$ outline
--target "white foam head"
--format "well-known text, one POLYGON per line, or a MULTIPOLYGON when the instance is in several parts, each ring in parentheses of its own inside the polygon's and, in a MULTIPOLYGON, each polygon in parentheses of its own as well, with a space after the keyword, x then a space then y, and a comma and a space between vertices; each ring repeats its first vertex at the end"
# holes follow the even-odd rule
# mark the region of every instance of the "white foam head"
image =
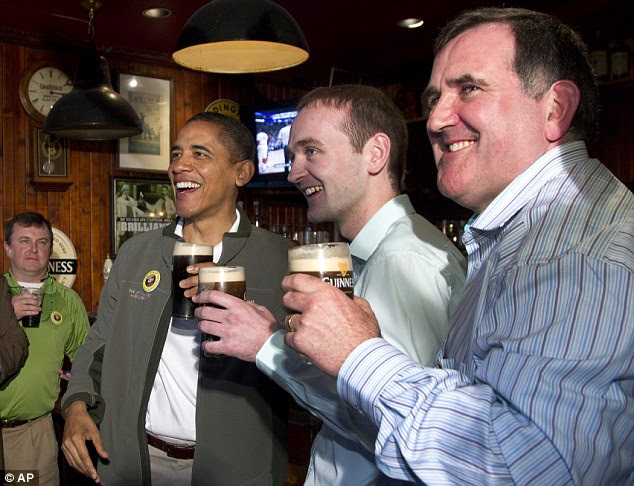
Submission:
POLYGON ((174 246, 173 255, 178 256, 201 255, 206 255, 213 256, 213 246, 204 244, 193 243, 189 243, 181 241, 177 241, 174 246))
POLYGON ((338 242, 336 243, 324 243, 300 246, 289 249, 288 253, 289 261, 289 271, 292 273, 303 272, 352 271, 352 265, 349 247, 348 243, 338 242))
POLYGON ((199 283, 224 282, 235 282, 246 281, 244 267, 240 266, 211 266, 200 268, 198 276, 199 283))

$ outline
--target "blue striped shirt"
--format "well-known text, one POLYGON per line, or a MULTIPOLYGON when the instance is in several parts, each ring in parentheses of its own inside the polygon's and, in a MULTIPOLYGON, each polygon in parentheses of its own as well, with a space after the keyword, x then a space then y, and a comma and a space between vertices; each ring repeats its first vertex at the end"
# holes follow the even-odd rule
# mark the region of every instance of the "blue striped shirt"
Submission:
POLYGON ((561 484, 598 485, 634 484, 634 196, 597 160, 589 159, 584 142, 573 142, 549 151, 515 179, 468 227, 463 240, 470 254, 467 283, 448 337, 438 357, 442 370, 422 367, 380 338, 365 342, 348 357, 338 376, 338 393, 350 406, 369 415, 379 426, 375 457, 380 468, 389 476, 432 484, 561 484))

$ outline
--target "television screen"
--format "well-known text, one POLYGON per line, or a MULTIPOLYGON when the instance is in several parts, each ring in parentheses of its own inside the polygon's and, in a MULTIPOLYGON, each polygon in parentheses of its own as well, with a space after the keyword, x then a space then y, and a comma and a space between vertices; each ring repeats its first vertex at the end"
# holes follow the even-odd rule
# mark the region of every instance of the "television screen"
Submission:
POLYGON ((256 142, 256 155, 255 159, 256 173, 250 185, 271 186, 289 185, 286 179, 290 168, 290 162, 286 148, 288 144, 291 125, 297 113, 294 100, 280 102, 274 102, 266 106, 253 107, 249 110, 251 119, 246 122, 252 129, 256 142))

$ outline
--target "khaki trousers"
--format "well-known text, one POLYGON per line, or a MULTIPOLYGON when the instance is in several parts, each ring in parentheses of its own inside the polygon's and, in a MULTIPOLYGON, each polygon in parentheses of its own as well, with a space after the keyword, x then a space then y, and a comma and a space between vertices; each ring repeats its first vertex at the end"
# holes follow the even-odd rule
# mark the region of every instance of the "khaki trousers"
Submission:
POLYGON ((57 463, 58 451, 58 445, 53 426, 52 415, 49 413, 28 423, 14 428, 2 428, 2 432, 4 455, 4 469, 9 472, 20 471, 36 471, 39 479, 39 486, 59 486, 59 475, 57 463))
MULTIPOLYGON (((193 459, 177 459, 169 457, 163 451, 152 446, 148 445, 150 459, 151 479, 152 486, 190 486, 192 481, 193 459)), ((176 442, 173 438, 168 440, 176 442)), ((163 439, 167 439, 160 436, 163 439)))

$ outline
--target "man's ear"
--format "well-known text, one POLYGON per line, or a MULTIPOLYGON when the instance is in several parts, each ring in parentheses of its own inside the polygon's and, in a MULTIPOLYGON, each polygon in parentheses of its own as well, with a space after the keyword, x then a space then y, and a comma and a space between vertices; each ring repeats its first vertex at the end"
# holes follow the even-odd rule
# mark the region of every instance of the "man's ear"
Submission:
POLYGON ((238 170, 236 174, 236 184, 238 187, 242 187, 246 185, 250 181, 254 174, 255 170, 254 164, 252 160, 242 160, 244 161, 238 162, 239 166, 238 170))
POLYGON ((365 150, 368 150, 369 156, 368 167, 368 171, 371 175, 375 175, 381 172, 387 165, 390 156, 391 142, 389 137, 385 133, 379 132, 372 136, 366 143, 365 150))
POLYGON ((553 83, 547 95, 548 99, 548 117, 546 123, 546 137, 549 142, 555 142, 561 139, 569 130, 571 124, 580 102, 580 91, 576 84, 569 80, 560 80, 553 83))
POLYGON ((11 259, 11 249, 5 240, 4 245, 5 252, 8 258, 11 259))

